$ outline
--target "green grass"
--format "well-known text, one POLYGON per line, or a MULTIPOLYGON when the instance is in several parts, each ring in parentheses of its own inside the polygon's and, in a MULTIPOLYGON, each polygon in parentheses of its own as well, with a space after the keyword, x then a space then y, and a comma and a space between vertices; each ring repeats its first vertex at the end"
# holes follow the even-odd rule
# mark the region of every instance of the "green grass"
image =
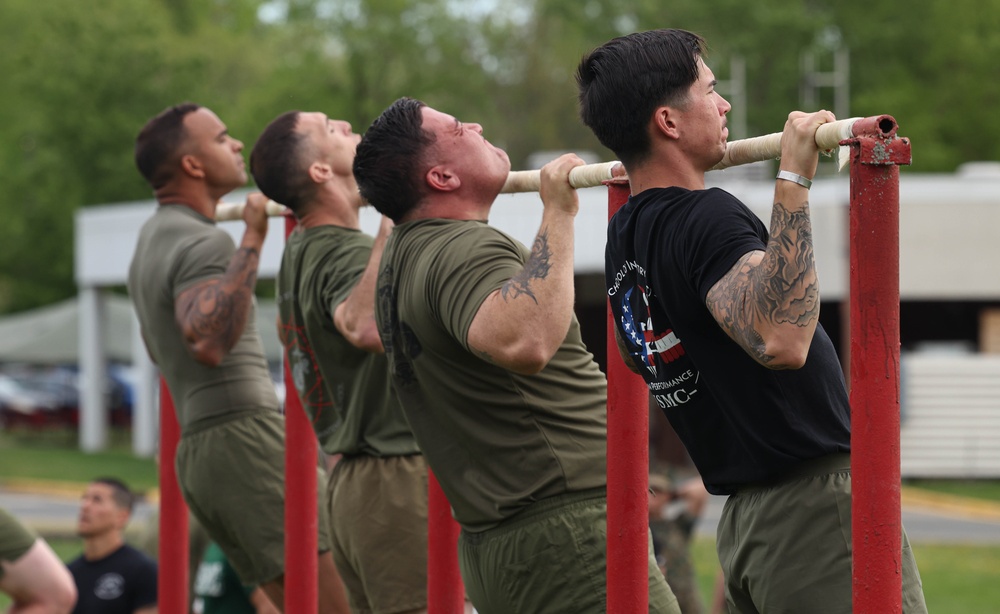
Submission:
POLYGON ((90 454, 83 453, 76 448, 75 433, 64 431, 51 431, 38 433, 0 433, 0 482, 7 479, 34 479, 85 484, 95 477, 110 476, 120 478, 138 493, 157 487, 158 482, 155 460, 135 457, 130 450, 126 432, 116 432, 112 438, 112 445, 109 450, 90 454))

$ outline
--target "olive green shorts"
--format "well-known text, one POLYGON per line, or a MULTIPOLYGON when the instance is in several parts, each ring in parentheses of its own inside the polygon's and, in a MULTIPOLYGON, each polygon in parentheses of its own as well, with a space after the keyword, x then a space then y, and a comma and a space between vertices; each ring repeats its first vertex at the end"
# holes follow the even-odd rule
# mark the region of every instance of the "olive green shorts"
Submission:
MULTIPOLYGON (((284 465, 284 417, 276 412, 254 412, 242 414, 183 435, 177 448, 176 467, 181 491, 191 511, 222 550, 244 583, 258 585, 277 579, 284 574, 284 465)), ((319 544, 320 553, 330 550, 324 488, 325 478, 317 467, 319 544)))
MULTIPOLYGON (((34 544, 38 536, 14 517, 4 510, 0 508, 0 562, 7 563, 13 563, 22 557, 34 544)), ((0 565, 0 579, 5 574, 0 565)))
MULTIPOLYGON (((459 542, 459 564, 467 593, 479 614, 604 614, 606 610, 606 567, 607 505, 604 488, 556 496, 536 502, 495 528, 476 533, 462 531, 459 542)), ((660 614, 680 614, 679 607, 655 561, 650 538, 648 562, 649 594, 649 612, 660 614)))
POLYGON ((427 608, 427 568, 428 478, 424 456, 416 455, 383 457, 361 456, 341 459, 331 472, 327 495, 334 560, 348 593, 353 614, 391 614, 427 608))
MULTIPOLYGON (((849 454, 837 454, 802 463, 786 478, 775 485, 748 487, 729 497, 722 512, 717 535, 717 550, 726 580, 726 596, 731 614, 770 613, 850 614, 852 609, 851 475, 849 454)), ((904 530, 902 537, 902 607, 904 614, 927 613, 916 563, 904 530)))

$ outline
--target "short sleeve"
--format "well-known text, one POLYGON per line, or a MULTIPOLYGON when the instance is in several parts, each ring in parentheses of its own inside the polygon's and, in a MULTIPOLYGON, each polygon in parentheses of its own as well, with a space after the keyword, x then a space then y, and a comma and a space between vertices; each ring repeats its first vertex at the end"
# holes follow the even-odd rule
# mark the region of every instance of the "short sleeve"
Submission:
POLYGON ((443 326, 464 348, 469 349, 467 341, 469 328, 486 298, 523 269, 527 256, 527 250, 518 242, 501 232, 484 224, 473 228, 451 241, 446 250, 437 261, 439 265, 433 276, 434 280, 430 303, 434 307, 443 326))
POLYGON ((222 276, 226 271, 235 252, 235 245, 231 237, 224 231, 211 226, 207 231, 190 238, 181 246, 177 260, 171 273, 170 282, 175 298, 185 289, 195 283, 203 280, 222 276))
POLYGON ((133 607, 137 609, 157 604, 157 589, 158 571, 157 564, 143 555, 137 567, 137 573, 135 574, 134 595, 134 602, 133 607))
POLYGON ((685 231, 686 245, 678 252, 684 278, 691 280, 692 285, 703 301, 710 289, 747 253, 765 249, 768 233, 759 218, 736 198, 723 190, 712 189, 705 192, 704 201, 693 207, 685 231))
POLYGON ((323 271, 323 282, 319 288, 321 304, 325 306, 331 318, 339 304, 346 300, 363 274, 371 253, 371 248, 361 243, 354 243, 341 250, 331 251, 324 260, 323 271))

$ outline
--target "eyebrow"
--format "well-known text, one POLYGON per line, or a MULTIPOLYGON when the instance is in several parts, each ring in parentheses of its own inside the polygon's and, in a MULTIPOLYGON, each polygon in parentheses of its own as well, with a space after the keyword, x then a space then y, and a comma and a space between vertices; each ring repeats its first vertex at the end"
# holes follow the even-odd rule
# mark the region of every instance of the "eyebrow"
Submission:
POLYGON ((224 137, 228 135, 228 129, 223 129, 217 136, 216 138, 218 139, 219 138, 224 137))
POLYGON ((709 88, 712 89, 713 89, 718 85, 718 81, 717 79, 713 79, 709 84, 709 88))
POLYGON ((456 118, 454 120, 454 128, 456 132, 460 131, 462 127, 462 123, 456 118))

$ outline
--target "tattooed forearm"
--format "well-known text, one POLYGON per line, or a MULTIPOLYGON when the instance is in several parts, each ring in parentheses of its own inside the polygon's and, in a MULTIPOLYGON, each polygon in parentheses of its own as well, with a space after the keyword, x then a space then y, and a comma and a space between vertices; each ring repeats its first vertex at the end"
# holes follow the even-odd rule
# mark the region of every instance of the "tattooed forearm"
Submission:
POLYGON ((544 279, 548 276, 551 266, 550 262, 551 254, 548 243, 548 236, 547 229, 542 228, 535 239, 530 256, 524 266, 523 270, 506 282, 500 289, 503 300, 514 299, 521 295, 527 295, 537 304, 537 299, 532 291, 530 283, 534 279, 544 279))
POLYGON ((775 357, 766 353, 766 344, 761 332, 771 327, 786 323, 801 327, 814 325, 819 315, 819 295, 808 205, 790 212, 782 203, 775 203, 772 218, 771 236, 764 252, 747 253, 712 289, 706 298, 707 305, 727 333, 761 364, 769 364, 775 357))

